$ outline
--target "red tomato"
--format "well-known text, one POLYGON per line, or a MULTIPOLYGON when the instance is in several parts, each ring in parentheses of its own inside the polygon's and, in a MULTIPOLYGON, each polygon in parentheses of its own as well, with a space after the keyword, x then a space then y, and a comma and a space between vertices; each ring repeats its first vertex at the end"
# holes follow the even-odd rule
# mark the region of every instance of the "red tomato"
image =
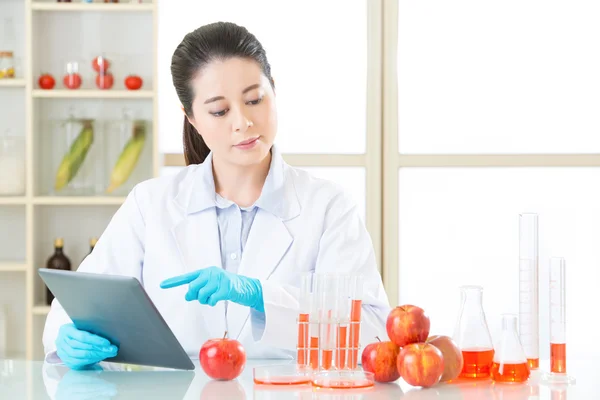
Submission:
POLYGON ((101 72, 106 73, 109 67, 110 67, 110 63, 108 59, 104 57, 100 56, 93 58, 92 65, 93 69, 97 72, 101 72))
POLYGON ((125 82, 125 86, 130 90, 137 90, 141 88, 143 83, 143 82, 142 78, 136 75, 130 75, 126 77, 125 82))
POLYGON ((76 73, 72 74, 68 74, 64 76, 63 81, 64 86, 68 88, 69 89, 77 89, 81 86, 82 82, 82 79, 80 74, 76 73))
POLYGON ((114 83, 114 78, 112 74, 108 73, 106 74, 98 74, 96 78, 96 84, 99 89, 111 89, 114 83))
POLYGON ((40 88, 45 89, 52 89, 55 85, 55 80, 52 75, 48 74, 42 74, 39 79, 38 82, 40 88))

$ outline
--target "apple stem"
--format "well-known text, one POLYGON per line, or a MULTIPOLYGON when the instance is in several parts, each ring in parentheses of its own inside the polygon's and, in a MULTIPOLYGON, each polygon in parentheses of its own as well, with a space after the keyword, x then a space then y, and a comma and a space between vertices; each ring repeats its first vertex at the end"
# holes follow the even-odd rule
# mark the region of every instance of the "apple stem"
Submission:
POLYGON ((376 335, 376 339, 380 342, 381 342, 380 338, 377 336, 376 335))
POLYGON ((224 340, 227 336, 227 333, 229 332, 225 331, 223 338, 224 340))

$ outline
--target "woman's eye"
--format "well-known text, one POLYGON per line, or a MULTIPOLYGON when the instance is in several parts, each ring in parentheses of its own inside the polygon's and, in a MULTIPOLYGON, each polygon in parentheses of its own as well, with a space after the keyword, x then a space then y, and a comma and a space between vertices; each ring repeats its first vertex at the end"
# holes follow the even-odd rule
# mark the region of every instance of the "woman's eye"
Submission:
POLYGON ((259 98, 255 100, 249 101, 248 103, 252 105, 256 105, 260 103, 262 101, 262 97, 260 98, 259 98))
POLYGON ((221 110, 223 111, 214 112, 210 113, 214 116, 221 117, 219 116, 224 116, 227 111, 228 110, 221 110))

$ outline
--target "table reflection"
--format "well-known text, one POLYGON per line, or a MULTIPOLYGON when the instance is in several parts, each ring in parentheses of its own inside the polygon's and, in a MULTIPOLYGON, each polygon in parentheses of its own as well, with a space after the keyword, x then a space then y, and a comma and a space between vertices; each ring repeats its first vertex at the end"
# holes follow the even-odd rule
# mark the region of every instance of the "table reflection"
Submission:
MULTIPOLYGON (((193 371, 185 371, 151 367, 144 367, 102 362, 99 366, 82 371, 75 371, 63 366, 45 364, 43 378, 46 391, 51 399, 75 399, 159 398, 205 400, 213 399, 268 400, 373 400, 389 399, 420 400, 442 399, 449 400, 472 400, 479 399, 502 400, 567 400, 567 387, 555 386, 541 386, 535 374, 530 381, 520 384, 500 384, 487 380, 481 381, 461 380, 439 384, 431 388, 412 387, 402 380, 387 384, 377 383, 373 388, 359 389, 333 389, 315 388, 308 384, 284 386, 253 384, 252 371, 254 364, 248 365, 240 377, 232 381, 215 381, 207 377, 200 368, 193 371)), ((7 364, 2 368, 5 377, 10 374, 11 366, 7 364)))
POLYGON ((45 364, 44 382, 48 396, 55 400, 74 399, 106 399, 129 398, 159 398, 180 399, 184 398, 196 374, 192 371, 173 370, 149 367, 141 367, 122 364, 106 363, 101 363, 84 370, 72 370, 64 366, 52 365, 45 364))

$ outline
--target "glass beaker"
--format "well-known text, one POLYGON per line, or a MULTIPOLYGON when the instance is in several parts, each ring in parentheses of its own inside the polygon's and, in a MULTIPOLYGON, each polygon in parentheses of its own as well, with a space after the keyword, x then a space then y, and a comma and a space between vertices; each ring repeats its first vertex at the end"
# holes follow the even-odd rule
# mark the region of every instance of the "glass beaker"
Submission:
POLYGON ((151 165, 151 145, 150 130, 148 121, 136 119, 132 110, 124 107, 121 119, 107 122, 104 134, 105 140, 105 160, 107 169, 105 173, 107 180, 104 184, 104 189, 107 194, 119 196, 126 196, 138 182, 148 179, 152 176, 151 165))
POLYGON ((494 381, 506 383, 518 383, 526 381, 530 375, 530 368, 517 332, 517 316, 512 314, 504 314, 502 317, 502 329, 500 337, 494 349, 495 350, 491 370, 491 376, 494 381))
POLYGON ((46 148, 50 150, 51 160, 51 174, 48 178, 49 193, 53 195, 96 195, 102 191, 103 169, 101 163, 101 158, 98 152, 101 148, 97 143, 102 140, 101 135, 96 135, 97 125, 94 119, 76 118, 73 110, 70 110, 68 118, 55 124, 52 135, 48 135, 51 139, 46 148))
POLYGON ((0 196, 21 196, 25 194, 25 185, 26 175, 25 170, 26 166, 25 161, 25 141, 24 137, 14 135, 9 128, 0 138, 0 196))
POLYGON ((490 375, 490 370, 494 355, 494 348, 483 308, 482 301, 483 288, 481 286, 466 285, 460 287, 461 295, 461 306, 458 319, 453 336, 463 354, 464 364, 460 377, 471 379, 487 379, 490 375))

